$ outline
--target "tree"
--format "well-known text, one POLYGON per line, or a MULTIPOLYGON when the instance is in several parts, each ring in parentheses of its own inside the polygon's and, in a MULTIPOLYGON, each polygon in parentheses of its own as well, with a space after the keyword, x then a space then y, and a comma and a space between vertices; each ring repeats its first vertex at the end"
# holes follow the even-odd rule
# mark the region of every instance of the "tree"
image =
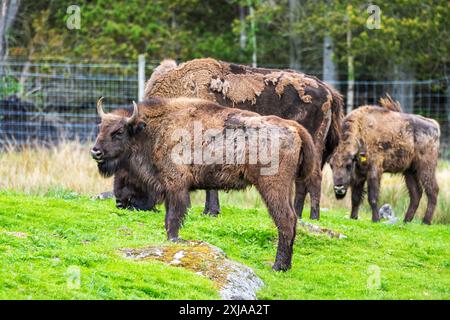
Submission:
MULTIPOLYGON (((445 76, 449 66, 450 48, 448 2, 443 0, 406 0, 399 2, 380 0, 376 2, 382 12, 380 29, 367 29, 367 21, 370 17, 367 1, 291 0, 218 0, 214 1, 190 0, 155 0, 151 1, 131 0, 125 2, 102 0, 95 0, 81 3, 81 30, 68 30, 65 25, 68 15, 63 8, 73 4, 70 0, 35 0, 22 2, 10 35, 14 40, 14 44, 9 46, 10 55, 31 58, 122 61, 136 61, 138 54, 145 53, 148 60, 159 60, 168 57, 184 60, 208 56, 236 62, 251 63, 256 52, 259 65, 283 68, 290 66, 320 76, 329 69, 324 69, 324 62, 330 62, 330 55, 342 80, 348 79, 348 59, 352 56, 355 80, 396 79, 402 75, 419 79, 440 78, 445 76), (347 33, 351 33, 351 49, 347 45, 347 33), (345 16, 349 16, 350 29, 345 27, 345 16), (332 52, 323 49, 332 48, 332 52)), ((2 4, 11 3, 15 0, 4 0, 2 4)))
POLYGON ((300 39, 297 35, 294 28, 295 24, 299 22, 299 13, 301 4, 299 0, 289 0, 289 32, 290 52, 289 67, 295 70, 301 70, 300 43, 300 39))
POLYGON ((14 21, 19 8, 19 0, 2 0, 0 15, 0 62, 6 58, 8 51, 8 32, 14 21))

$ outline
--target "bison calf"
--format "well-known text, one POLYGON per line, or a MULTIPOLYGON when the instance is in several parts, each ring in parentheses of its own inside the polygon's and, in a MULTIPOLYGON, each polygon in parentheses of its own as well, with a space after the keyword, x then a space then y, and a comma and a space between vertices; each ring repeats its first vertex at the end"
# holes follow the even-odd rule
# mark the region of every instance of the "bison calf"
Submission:
POLYGON ((150 189, 136 177, 129 174, 129 170, 125 169, 118 170, 114 177, 114 195, 116 199, 116 204, 117 208, 136 210, 143 210, 158 211, 155 206, 163 201, 162 196, 150 189))
POLYGON ((343 125, 343 138, 330 162, 333 174, 335 196, 339 199, 344 197, 349 186, 352 191, 352 203, 351 218, 357 219, 358 215, 358 209, 363 197, 363 189, 366 179, 368 183, 368 198, 372 211, 372 221, 379 221, 379 216, 377 204, 379 195, 381 176, 383 172, 398 173, 403 173, 410 196, 410 203, 403 221, 408 222, 412 220, 417 209, 424 189, 429 200, 423 222, 427 224, 431 223, 437 201, 438 187, 435 174, 438 158, 440 130, 439 125, 436 121, 421 116, 402 113, 400 105, 389 97, 381 100, 381 106, 363 106, 351 112, 345 117, 343 125))
POLYGON ((92 154, 102 175, 109 177, 125 167, 143 183, 153 190, 164 196, 166 209, 165 226, 169 240, 177 241, 180 228, 189 203, 189 191, 197 189, 242 189, 250 185, 255 185, 265 202, 278 230, 278 248, 273 270, 286 270, 290 268, 297 221, 292 202, 294 182, 298 178, 306 180, 314 169, 315 157, 315 149, 311 136, 303 127, 294 121, 284 120, 274 116, 261 116, 252 112, 223 107, 205 100, 182 98, 176 99, 154 99, 135 104, 133 111, 117 110, 108 114, 104 114, 100 100, 98 104, 98 112, 101 117, 100 130, 92 154))

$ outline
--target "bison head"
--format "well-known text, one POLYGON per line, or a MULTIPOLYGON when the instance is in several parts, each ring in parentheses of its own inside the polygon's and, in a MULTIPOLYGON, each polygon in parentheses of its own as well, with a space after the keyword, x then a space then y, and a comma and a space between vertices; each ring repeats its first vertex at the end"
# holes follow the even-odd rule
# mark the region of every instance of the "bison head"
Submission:
POLYGON ((345 197, 353 176, 355 172, 355 168, 358 167, 365 166, 366 158, 366 152, 360 141, 357 141, 357 146, 347 143, 339 146, 329 161, 333 174, 334 191, 337 199, 341 199, 345 197))
POLYGON ((121 109, 109 114, 104 113, 102 106, 102 97, 97 104, 97 110, 101 120, 100 129, 94 146, 91 151, 91 155, 97 163, 99 171, 103 176, 108 177, 113 175, 117 170, 121 168, 123 163, 129 158, 135 136, 145 127, 145 123, 139 120, 139 112, 137 104, 133 101, 134 106, 132 114, 127 110, 121 109))

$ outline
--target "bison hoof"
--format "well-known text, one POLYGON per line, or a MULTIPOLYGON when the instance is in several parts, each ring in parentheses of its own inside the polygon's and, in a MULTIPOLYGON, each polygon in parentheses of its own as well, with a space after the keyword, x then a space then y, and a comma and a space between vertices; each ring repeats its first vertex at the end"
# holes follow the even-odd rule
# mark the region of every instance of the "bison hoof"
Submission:
POLYGON ((213 217, 217 217, 219 215, 220 211, 220 209, 213 210, 215 209, 210 210, 205 208, 204 212, 203 210, 203 215, 209 215, 213 217))
POLYGON ((424 219, 422 222, 422 223, 427 225, 431 225, 431 221, 427 220, 424 219))
POLYGON ((179 237, 172 237, 168 239, 170 240, 169 241, 176 243, 185 243, 189 242, 179 237))
POLYGON ((290 264, 286 264, 279 262, 275 262, 272 268, 275 271, 284 271, 282 272, 288 271, 291 267, 291 265, 290 264))
POLYGON ((127 209, 127 206, 120 201, 116 201, 116 208, 121 209, 127 209))

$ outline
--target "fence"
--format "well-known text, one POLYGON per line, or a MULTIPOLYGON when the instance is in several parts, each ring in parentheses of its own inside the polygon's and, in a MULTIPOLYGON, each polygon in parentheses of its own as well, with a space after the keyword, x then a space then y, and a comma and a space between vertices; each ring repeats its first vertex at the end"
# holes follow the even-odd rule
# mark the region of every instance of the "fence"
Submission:
MULTIPOLYGON (((47 62, 32 63, 34 62, 8 61, 0 64, 0 146, 7 141, 20 144, 35 140, 45 143, 54 143, 62 138, 69 139, 90 140, 95 137, 98 120, 95 106, 99 96, 104 96, 106 105, 111 108, 129 106, 132 100, 137 100, 139 89, 139 79, 144 79, 143 70, 148 78, 156 64, 151 63, 139 72, 138 63, 74 64, 47 62)), ((353 106, 377 103, 378 99, 387 92, 394 98, 400 101, 406 112, 420 114, 440 121, 442 134, 441 143, 443 158, 450 159, 450 83, 448 79, 422 81, 355 81, 353 91, 354 97, 353 106)), ((347 92, 348 82, 331 83, 343 93, 347 92)))

